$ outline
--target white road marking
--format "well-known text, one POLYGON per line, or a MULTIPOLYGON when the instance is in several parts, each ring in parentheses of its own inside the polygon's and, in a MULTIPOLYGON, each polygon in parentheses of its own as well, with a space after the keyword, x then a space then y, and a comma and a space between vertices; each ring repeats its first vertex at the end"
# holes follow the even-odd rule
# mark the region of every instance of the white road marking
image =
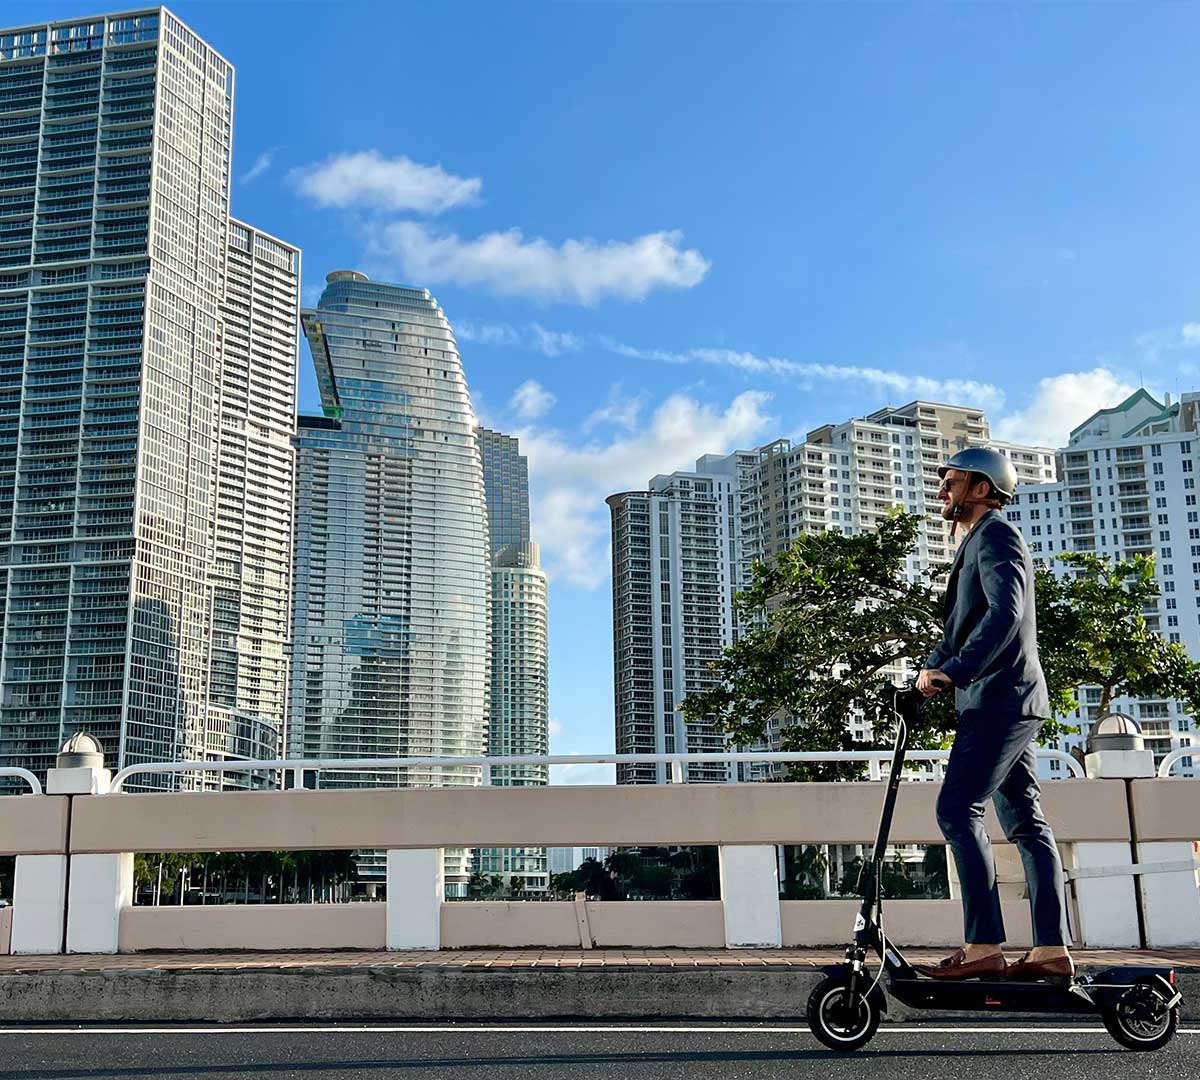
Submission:
MULTIPOLYGON (((807 1026, 768 1026, 756 1027, 705 1025, 673 1026, 595 1025, 455 1025, 382 1025, 360 1024, 298 1026, 284 1024, 268 1026, 239 1026, 107 1027, 74 1026, 70 1027, 0 1027, 0 1035, 197 1035, 362 1033, 385 1034, 462 1033, 621 1033, 625 1034, 696 1033, 768 1035, 773 1034, 811 1034, 807 1026)), ((930 1026, 918 1024, 889 1024, 879 1027, 876 1037, 902 1033, 949 1034, 1108 1034, 1102 1026, 1051 1027, 1047 1026, 930 1026)), ((1178 1029, 1178 1035, 1200 1035, 1198 1029, 1178 1029)))

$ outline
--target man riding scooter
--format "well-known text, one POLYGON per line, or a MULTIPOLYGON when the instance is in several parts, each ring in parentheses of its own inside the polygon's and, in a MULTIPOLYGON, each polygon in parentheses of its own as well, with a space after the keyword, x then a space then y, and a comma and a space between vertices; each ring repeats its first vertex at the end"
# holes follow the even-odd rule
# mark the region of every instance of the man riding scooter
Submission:
POLYGON ((958 725, 937 806, 937 820, 954 857, 962 893, 965 945, 939 964, 919 969, 934 979, 1008 978, 1026 980, 1073 976, 1061 863, 1053 834, 1041 811, 1033 741, 1050 713, 1046 686, 1037 651, 1033 563, 1021 533, 998 512, 1014 495, 1017 479, 1012 463, 994 449, 972 448, 955 453, 939 471, 943 518, 965 531, 946 586, 944 635, 918 675, 917 689, 927 697, 953 687, 958 725), (992 850, 983 822, 987 799, 994 802, 1005 836, 1019 848, 1029 887, 1034 947, 1017 963, 1007 964, 1001 948, 1005 937, 992 850))

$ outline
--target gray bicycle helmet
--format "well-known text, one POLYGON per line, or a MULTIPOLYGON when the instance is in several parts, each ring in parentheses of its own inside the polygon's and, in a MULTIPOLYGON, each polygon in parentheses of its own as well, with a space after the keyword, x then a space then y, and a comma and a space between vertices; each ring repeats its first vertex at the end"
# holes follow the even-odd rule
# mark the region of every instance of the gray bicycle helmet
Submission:
POLYGON ((1012 498, 1015 492, 1018 479, 1016 471, 1009 459, 994 449, 978 447, 961 450, 950 457, 946 463, 937 469, 939 478, 943 478, 948 470, 952 468, 984 476, 991 482, 994 492, 1006 502, 1012 498))

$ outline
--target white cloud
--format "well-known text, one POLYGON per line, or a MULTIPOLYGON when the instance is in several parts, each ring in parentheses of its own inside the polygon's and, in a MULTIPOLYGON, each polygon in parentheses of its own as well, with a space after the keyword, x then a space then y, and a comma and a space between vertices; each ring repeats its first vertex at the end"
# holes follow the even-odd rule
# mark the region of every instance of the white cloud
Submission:
POLYGON ((241 183, 250 183, 269 170, 272 165, 274 156, 278 148, 272 148, 259 154, 252 166, 241 177, 241 183))
POLYGON ((426 165, 415 162, 403 155, 388 158, 373 149, 359 152, 334 154, 320 162, 291 170, 288 177, 298 190, 321 206, 342 208, 360 206, 383 210, 438 214, 453 207, 476 202, 482 187, 481 179, 458 176, 443 169, 441 165, 426 165))
POLYGON ((1188 347, 1200 346, 1200 323, 1196 322, 1188 322, 1183 325, 1181 332, 1181 340, 1184 345, 1188 347))
POLYGON ((403 221, 384 226, 375 238, 379 254, 394 261, 403 277, 431 284, 447 283, 484 288, 498 294, 589 305, 611 296, 640 301, 657 288, 690 288, 703 280, 711 264, 698 250, 680 248, 681 232, 659 231, 627 241, 596 242, 590 239, 569 239, 556 246, 541 238, 525 238, 519 229, 488 233, 469 240, 452 233, 434 233, 418 222, 403 221))
POLYGON ((581 442, 578 433, 534 428, 515 431, 530 462, 532 531, 540 542, 548 571, 555 579, 586 590, 600 586, 610 576, 610 516, 605 500, 610 494, 627 490, 643 490, 652 475, 693 467, 697 458, 706 453, 723 453, 756 443, 776 421, 764 411, 771 395, 756 391, 743 391, 722 410, 678 392, 661 403, 643 428, 605 441, 581 442))
POLYGON ((609 424, 629 430, 635 429, 642 409, 649 397, 644 393, 633 396, 623 396, 622 391, 622 383, 618 382, 611 387, 607 403, 596 409, 588 416, 583 425, 583 431, 586 433, 603 424, 609 424))
POLYGON ((531 379, 519 386, 513 394, 508 407, 522 420, 535 420, 546 414, 553 406, 557 400, 554 394, 546 389, 535 380, 531 379))
POLYGON ((556 737, 562 734, 565 730, 561 722, 554 718, 550 718, 548 725, 548 733, 550 737, 556 737))
POLYGON ((1070 432, 1100 409, 1114 407, 1137 389, 1106 368, 1099 367, 1089 371, 1065 373, 1040 380, 1028 404, 992 423, 992 434, 999 439, 1055 448, 1066 445, 1070 432))

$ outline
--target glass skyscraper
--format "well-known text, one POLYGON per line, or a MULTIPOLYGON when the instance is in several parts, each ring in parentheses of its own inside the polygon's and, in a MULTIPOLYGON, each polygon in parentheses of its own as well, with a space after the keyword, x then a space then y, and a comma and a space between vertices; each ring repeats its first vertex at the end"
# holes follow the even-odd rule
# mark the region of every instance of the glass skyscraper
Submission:
POLYGON ((83 727, 101 738, 111 763, 203 756, 207 746, 210 601, 224 266, 227 243, 233 72, 228 62, 163 9, 0 31, 0 594, 4 656, 0 676, 0 761, 44 771, 67 733, 83 727))
POLYGON ((489 523, 491 551, 494 557, 506 546, 530 543, 529 485, 527 458, 521 454, 517 438, 481 427, 478 433, 483 469, 489 523))
MULTIPOLYGON (((475 756, 487 749, 490 554, 482 466, 468 391, 451 326, 429 291, 371 282, 361 272, 332 272, 317 307, 302 311, 302 324, 314 361, 324 416, 300 418, 297 440, 297 490, 294 559, 293 654, 288 750, 293 757, 475 756)), ((320 786, 478 785, 479 768, 441 766, 363 773, 328 771, 320 776, 320 786)), ((448 883, 465 886, 468 867, 465 851, 447 857, 448 883)))
MULTIPOLYGON (((528 465, 516 438, 481 427, 479 437, 490 528, 492 609, 489 754, 498 756, 541 755, 549 753, 548 682, 548 596, 546 575, 540 567, 538 546, 530 541, 528 465)), ((473 868, 480 873, 521 879, 530 892, 548 888, 547 852, 545 848, 476 849, 473 868)), ((495 766, 491 783, 506 786, 545 785, 549 780, 546 766, 495 766)))

